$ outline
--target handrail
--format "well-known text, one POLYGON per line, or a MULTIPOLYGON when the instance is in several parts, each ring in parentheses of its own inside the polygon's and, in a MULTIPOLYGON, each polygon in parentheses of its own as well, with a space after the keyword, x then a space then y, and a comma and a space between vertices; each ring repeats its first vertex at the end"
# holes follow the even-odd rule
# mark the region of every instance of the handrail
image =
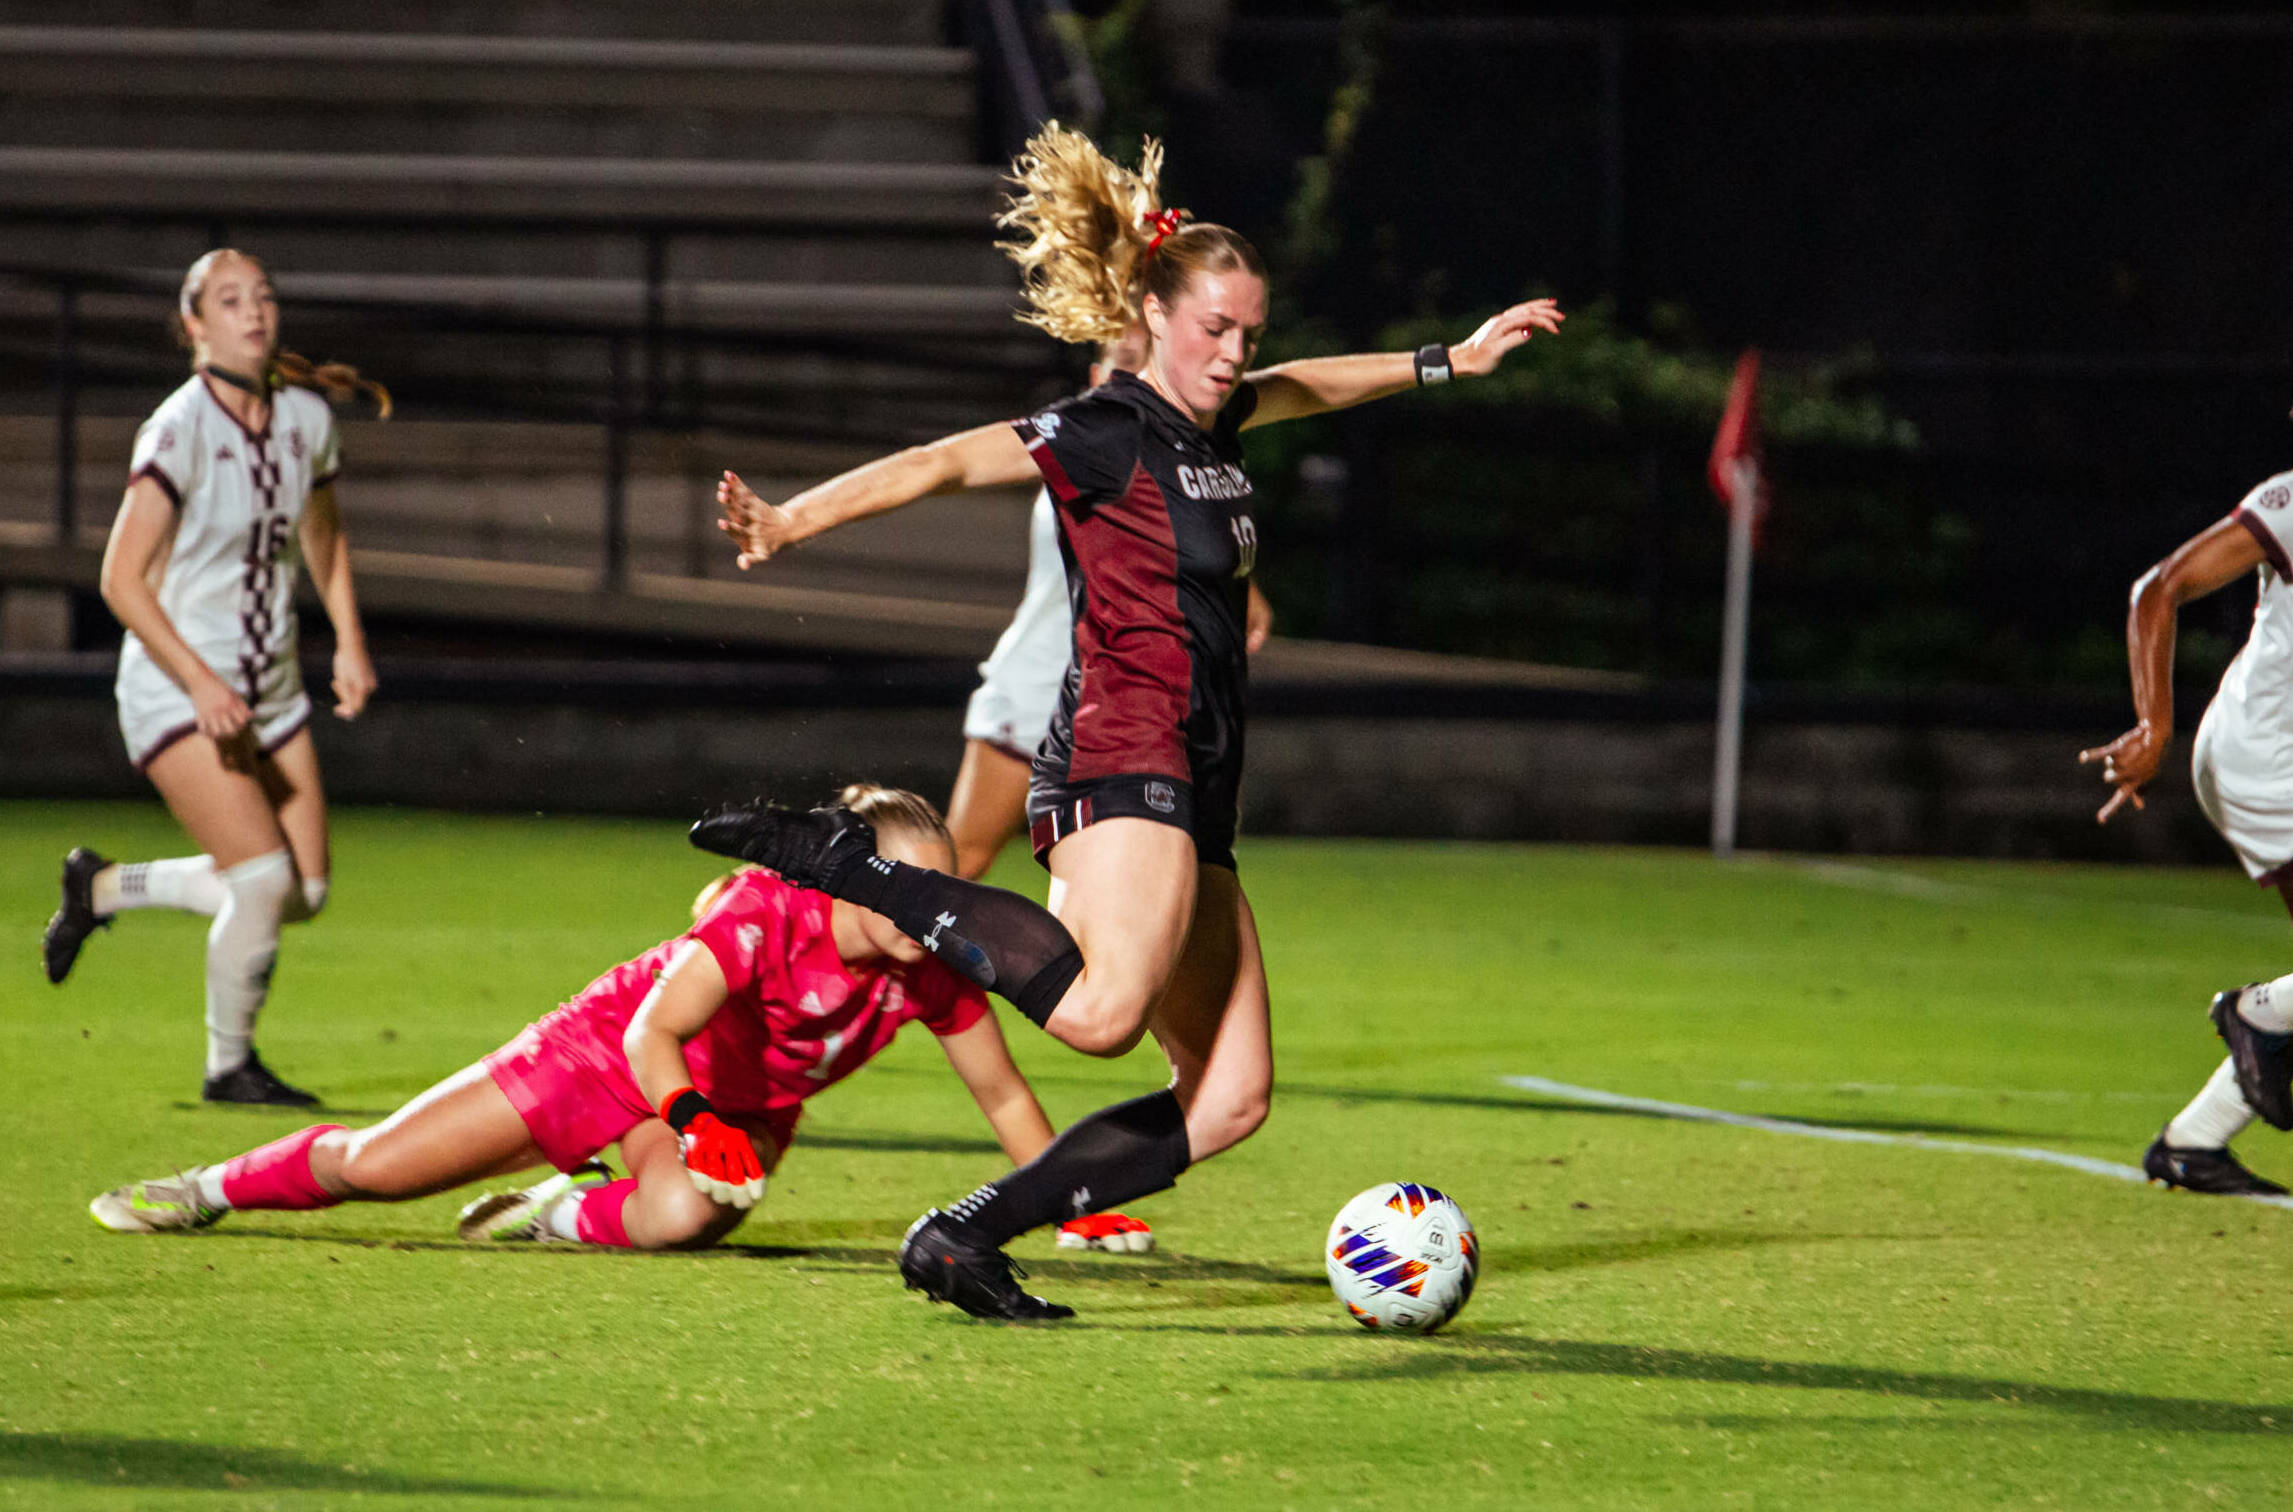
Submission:
POLYGON ((989 145, 997 156, 1013 156, 1046 121, 1059 114, 1086 131, 1096 128, 1105 100, 1079 38, 1079 28, 1067 0, 968 0, 962 9, 968 40, 981 58, 982 121, 994 123, 989 145))

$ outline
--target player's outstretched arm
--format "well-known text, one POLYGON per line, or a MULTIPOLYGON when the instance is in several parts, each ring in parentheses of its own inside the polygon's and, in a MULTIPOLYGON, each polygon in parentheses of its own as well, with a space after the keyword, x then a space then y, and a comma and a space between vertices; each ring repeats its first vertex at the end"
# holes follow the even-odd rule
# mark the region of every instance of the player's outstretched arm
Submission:
POLYGON ((2136 725, 2111 743, 2079 752, 2080 764, 2101 763, 2103 780, 2116 790, 2097 813, 2097 823, 2105 823, 2123 806, 2144 807, 2140 789, 2154 778, 2171 743, 2173 730, 2172 671, 2179 607, 2251 572, 2263 559, 2263 546, 2234 514, 2192 538, 2141 577, 2132 590, 2126 628, 2136 725))
POLYGON ((622 1043, 634 1078, 651 1105, 679 1136, 681 1156, 695 1188, 719 1203, 744 1211, 761 1199, 765 1189, 764 1164, 745 1133, 719 1119, 706 1098, 694 1088, 682 1048, 721 1009, 729 990, 722 968, 708 946, 692 939, 681 945, 630 1021, 622 1043))
POLYGON ((991 1125, 1002 1148, 1016 1167, 1032 1162, 1052 1140, 1053 1129, 1027 1081, 1013 1062, 994 1015, 989 1012, 963 1031, 940 1038, 942 1049, 991 1125))
POLYGON ((776 506, 760 498, 734 473, 726 471, 716 493, 725 514, 717 523, 739 548, 739 566, 745 569, 781 549, 855 519, 892 510, 934 493, 1035 481, 1037 470, 1016 432, 1007 424, 995 423, 907 449, 834 477, 776 506))
POLYGON ((336 697, 335 714, 345 720, 356 718, 379 684, 366 646, 352 579, 349 552, 332 483, 312 489, 300 529, 305 566, 333 627, 336 645, 332 673, 332 689, 336 697))
MULTIPOLYGON (((1257 392, 1257 404, 1244 429, 1349 407, 1417 386, 1420 380, 1416 353, 1372 353, 1296 360, 1244 375, 1257 392)), ((1554 299, 1537 299, 1518 304, 1488 319, 1468 340, 1446 347, 1447 371, 1454 376, 1482 376, 1494 371, 1506 354, 1529 340, 1537 330, 1557 335, 1565 318, 1554 299)))

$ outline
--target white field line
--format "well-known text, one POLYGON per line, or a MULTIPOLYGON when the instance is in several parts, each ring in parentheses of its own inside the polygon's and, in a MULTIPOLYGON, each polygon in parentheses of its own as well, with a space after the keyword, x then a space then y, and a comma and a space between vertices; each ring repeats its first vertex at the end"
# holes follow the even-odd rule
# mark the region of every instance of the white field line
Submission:
POLYGON ((1934 903, 2125 907, 2162 924, 2208 925, 2282 938, 2286 927, 2269 907, 2246 911, 2181 904, 2130 904, 2108 900, 2081 900, 2049 891, 1947 881, 1877 866, 1773 853, 1746 853, 1738 859, 1782 867, 1816 883, 1934 903))
POLYGON ((1752 1079, 1727 1083, 1737 1091, 1806 1094, 1886 1095, 1986 1101, 2031 1100, 2056 1102, 2101 1101, 2125 1101, 2158 1104, 2172 1100, 2177 1094, 2169 1091, 2084 1091, 2052 1089, 1985 1088, 1939 1084, 1909 1085, 1860 1082, 1782 1082, 1752 1079))
MULTIPOLYGON (((1499 1079, 1507 1086, 1588 1105, 1692 1122, 1707 1123, 1841 1143, 1911 1147, 1934 1151, 1992 1156, 2062 1167, 2119 1181, 2142 1183, 2148 1179, 2139 1168, 2079 1155, 2035 1147, 1998 1145, 1821 1125, 1635 1097, 1529 1076, 1506 1076, 1499 1079)), ((2293 1210, 2293 1197, 2253 1196, 2244 1200, 2293 1210)))

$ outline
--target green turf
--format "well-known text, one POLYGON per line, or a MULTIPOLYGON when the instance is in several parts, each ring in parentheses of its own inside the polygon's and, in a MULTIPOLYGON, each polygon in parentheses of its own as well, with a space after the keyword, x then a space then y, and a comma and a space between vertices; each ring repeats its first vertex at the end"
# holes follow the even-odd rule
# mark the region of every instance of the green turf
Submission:
MULTIPOLYGON (((1243 852, 1274 981, 1281 1087, 1266 1131, 1142 1207, 1166 1248, 1152 1259, 1058 1259, 1041 1236, 1018 1246, 1042 1290, 1082 1310, 1057 1329, 979 1326, 901 1292, 890 1257, 906 1221, 1000 1168, 984 1126, 924 1035, 821 1099, 758 1218, 709 1256, 469 1249, 450 1238, 457 1198, 309 1215, 238 1215, 201 1236, 129 1238, 99 1232, 82 1206, 100 1188, 244 1149, 299 1120, 197 1105, 200 925, 147 913, 97 937, 68 988, 49 990, 33 964, 58 854, 78 839, 133 857, 183 849, 157 807, 0 804, 0 913, 15 944, 0 979, 0 1054, 9 1089, 0 1226, 0 1503, 42 1507, 311 1506, 946 1506, 2157 1507, 2279 1502, 2293 1417, 2293 1330, 2284 1312, 2293 1211, 2165 1194, 2074 1172, 1930 1150, 1846 1146, 1575 1108, 1508 1089, 1513 1073, 1722 1108, 2132 1160, 2219 1054, 2201 1015, 2210 991, 2286 968, 2293 943, 2278 907, 2225 866, 2205 871, 1751 859, 1725 868, 1681 852, 1254 841, 1243 852), (1469 1208, 1488 1259, 1480 1294, 1448 1333, 1427 1341, 1368 1336, 1337 1312, 1320 1275, 1319 1238, 1346 1196, 1394 1176, 1438 1183, 1469 1208)), ((339 818, 335 899, 323 920, 290 933, 261 1044, 276 1067, 363 1118, 488 1050, 601 968, 671 932, 708 867, 669 825, 350 811, 339 818)), ((1154 1085, 1152 1061, 1088 1062, 1005 1020, 1056 1121, 1154 1085)), ((2257 1168, 2293 1176, 2293 1156, 2264 1129, 2244 1141, 2257 1168)))

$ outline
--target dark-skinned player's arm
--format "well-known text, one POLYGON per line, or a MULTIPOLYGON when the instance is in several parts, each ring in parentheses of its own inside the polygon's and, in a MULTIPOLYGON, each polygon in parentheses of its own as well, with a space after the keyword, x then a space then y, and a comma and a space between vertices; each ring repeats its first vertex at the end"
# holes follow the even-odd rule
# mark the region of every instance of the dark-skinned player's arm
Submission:
POLYGON ((763 1165, 747 1134, 719 1119, 705 1097, 695 1089, 682 1049, 722 1007, 729 992, 723 970, 708 947, 695 939, 682 943, 630 1021, 622 1045, 640 1092, 679 1136, 681 1156, 695 1187, 718 1203, 744 1210, 761 1200, 766 1186, 763 1165))
POLYGON ((1016 1167, 1033 1161, 1053 1139, 1053 1129, 1032 1090, 1012 1059, 994 1014, 985 1012, 973 1025, 957 1033, 941 1037, 939 1042, 952 1068, 964 1083, 993 1130, 1002 1149, 1016 1167))
POLYGON ((998 422, 908 448, 836 476, 776 506, 760 498, 734 473, 727 471, 718 485, 717 500, 726 513, 717 524, 739 547, 738 565, 744 569, 788 546, 853 520, 894 509, 935 493, 1036 482, 1039 474, 1026 446, 1010 423, 998 422))
POLYGON ((2264 560, 2264 547, 2243 518, 2234 513, 2193 537, 2138 579, 2132 590, 2127 623, 2127 639, 2136 725, 2111 743, 2079 752, 2080 764, 2102 763, 2102 779, 2116 789, 2097 814, 2097 823, 2105 823, 2124 805, 2145 806, 2139 790, 2154 778, 2171 743, 2173 731, 2172 677, 2178 610, 2183 603, 2205 596, 2250 572, 2264 560))
MULTIPOLYGON (((1421 380, 1417 354, 1396 351, 1300 359, 1243 375, 1256 391, 1257 405, 1243 425, 1244 429, 1346 408, 1417 386, 1421 380)), ((1520 303, 1488 319, 1470 338, 1446 348, 1447 372, 1458 377, 1492 373, 1507 353, 1528 341, 1537 330, 1557 335, 1565 316, 1551 298, 1520 303)))

